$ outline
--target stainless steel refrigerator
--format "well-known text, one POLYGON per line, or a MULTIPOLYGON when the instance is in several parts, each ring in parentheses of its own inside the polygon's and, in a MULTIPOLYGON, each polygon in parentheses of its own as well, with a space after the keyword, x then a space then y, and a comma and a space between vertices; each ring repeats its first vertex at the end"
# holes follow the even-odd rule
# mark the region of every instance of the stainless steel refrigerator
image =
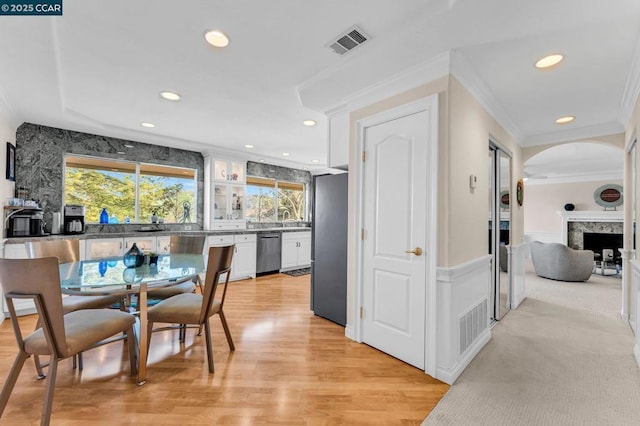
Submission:
POLYGON ((347 268, 347 241, 348 177, 347 173, 332 175, 322 175, 314 177, 314 192, 312 211, 311 308, 316 315, 326 318, 343 326, 346 326, 347 268))

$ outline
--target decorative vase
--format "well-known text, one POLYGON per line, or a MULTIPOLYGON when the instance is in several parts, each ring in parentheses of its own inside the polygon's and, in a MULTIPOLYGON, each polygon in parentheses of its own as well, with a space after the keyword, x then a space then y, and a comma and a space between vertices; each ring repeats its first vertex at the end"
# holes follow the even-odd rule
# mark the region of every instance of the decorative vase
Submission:
POLYGON ((105 261, 100 261, 98 267, 99 265, 99 272, 101 277, 104 277, 108 267, 108 263, 105 261))
POLYGON ((159 255, 150 255, 149 258, 149 264, 152 265, 157 265, 159 255))
POLYGON ((124 265, 128 268, 137 267, 141 266, 144 262, 145 257, 143 252, 138 248, 136 243, 133 243, 132 247, 124 254, 123 259, 124 265))
POLYGON ((109 215, 106 208, 103 208, 100 214, 99 223, 101 224, 105 224, 109 222, 109 215))

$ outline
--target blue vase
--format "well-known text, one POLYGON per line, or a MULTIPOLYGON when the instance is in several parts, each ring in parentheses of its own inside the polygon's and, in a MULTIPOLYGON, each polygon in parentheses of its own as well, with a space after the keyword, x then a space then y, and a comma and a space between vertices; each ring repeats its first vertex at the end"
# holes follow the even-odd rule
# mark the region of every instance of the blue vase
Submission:
POLYGON ((105 224, 109 222, 109 215, 106 208, 103 208, 100 214, 100 218, 99 220, 100 224, 105 224))
POLYGON ((108 266, 106 261, 100 261, 99 264, 99 272, 101 277, 104 277, 105 274, 108 266))
POLYGON ((141 266, 144 262, 145 257, 143 252, 137 247, 136 243, 133 243, 132 247, 127 251, 123 257, 123 261, 124 265, 128 268, 137 267, 141 266))

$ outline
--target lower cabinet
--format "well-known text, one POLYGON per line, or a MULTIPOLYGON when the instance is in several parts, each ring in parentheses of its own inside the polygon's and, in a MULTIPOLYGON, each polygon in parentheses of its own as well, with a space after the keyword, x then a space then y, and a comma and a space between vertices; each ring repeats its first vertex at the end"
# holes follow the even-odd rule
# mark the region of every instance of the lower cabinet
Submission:
POLYGON ((311 231, 304 231, 302 232, 283 232, 282 237, 281 266, 281 270, 286 270, 297 269, 310 266, 311 260, 311 231))
POLYGON ((85 243, 85 254, 84 259, 89 260, 110 257, 118 257, 124 254, 123 238, 102 238, 98 239, 87 239, 85 243))
MULTIPOLYGON (((4 245, 4 250, 3 257, 10 259, 24 259, 28 258, 25 244, 21 243, 19 244, 8 244, 4 245)), ((14 299, 14 307, 18 316, 34 314, 36 311, 34 302, 30 299, 14 299)), ((2 297, 2 310, 5 316, 8 317, 8 307, 5 299, 0 292, 0 297, 2 297)))
POLYGON ((249 278, 255 278, 256 274, 256 261, 257 239, 256 234, 231 234, 227 235, 209 236, 207 240, 207 246, 221 246, 233 244, 236 245, 232 263, 230 280, 232 281, 249 278))

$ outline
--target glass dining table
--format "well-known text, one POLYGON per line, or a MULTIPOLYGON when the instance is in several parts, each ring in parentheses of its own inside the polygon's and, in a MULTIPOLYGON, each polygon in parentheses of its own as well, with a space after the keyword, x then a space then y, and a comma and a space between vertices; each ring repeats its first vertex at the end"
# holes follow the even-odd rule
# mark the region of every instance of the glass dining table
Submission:
POLYGON ((155 288, 165 287, 186 281, 205 271, 208 256, 197 254, 161 254, 156 265, 150 265, 146 264, 136 268, 126 268, 121 257, 114 257, 89 260, 60 264, 59 268, 62 292, 71 295, 97 295, 110 294, 137 295, 136 312, 138 319, 136 328, 138 369, 137 381, 138 385, 143 385, 146 381, 146 368, 148 348, 147 313, 148 291, 155 288))

